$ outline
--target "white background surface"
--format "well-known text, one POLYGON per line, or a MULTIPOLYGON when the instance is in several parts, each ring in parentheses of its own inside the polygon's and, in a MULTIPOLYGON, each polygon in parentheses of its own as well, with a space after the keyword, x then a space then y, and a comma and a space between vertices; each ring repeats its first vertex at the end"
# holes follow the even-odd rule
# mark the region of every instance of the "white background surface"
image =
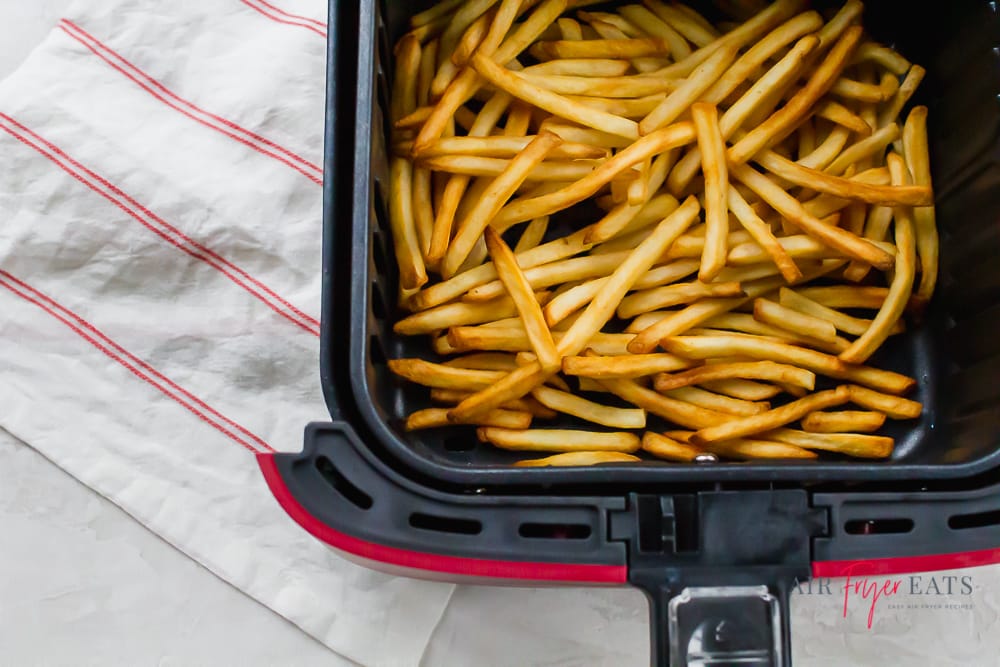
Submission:
MULTIPOLYGON (((290 624, 215 577, 26 446, 0 431, 0 666, 63 665, 349 665, 290 624)), ((603 612, 579 626, 566 622, 566 592, 460 587, 423 662, 430 666, 468 664, 468 656, 479 656, 481 665, 538 665, 532 637, 545 642, 558 658, 545 664, 575 665, 574 646, 608 645, 604 665, 636 665, 636 652, 617 654, 612 646, 642 646, 646 641, 645 602, 636 590, 602 591, 603 612)), ((891 611, 883 606, 872 631, 865 626, 866 605, 852 603, 851 618, 841 618, 840 596, 808 596, 796 601, 795 628, 797 665, 1000 665, 999 623, 1000 567, 972 569, 976 590, 969 600, 955 596, 944 601, 972 602, 971 611, 891 611)), ((70 0, 0 0, 0 78, 11 72, 51 28, 70 0)))

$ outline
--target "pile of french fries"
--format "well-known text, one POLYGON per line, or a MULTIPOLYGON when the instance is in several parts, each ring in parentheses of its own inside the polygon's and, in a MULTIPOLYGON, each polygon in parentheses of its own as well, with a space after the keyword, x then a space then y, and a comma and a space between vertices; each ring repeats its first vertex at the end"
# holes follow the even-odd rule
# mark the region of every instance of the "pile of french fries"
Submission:
POLYGON ((862 26, 863 5, 853 0, 825 18, 798 0, 726 3, 735 20, 713 24, 684 4, 647 0, 600 12, 572 0, 446 0, 415 17, 395 49, 392 115, 390 222, 400 279, 398 334, 430 336, 438 360, 398 359, 388 363, 399 377, 429 387, 433 407, 409 415, 407 430, 476 424, 479 439, 501 448, 552 454, 519 465, 585 465, 655 458, 680 462, 767 458, 812 459, 821 451, 862 458, 886 458, 893 452, 893 438, 876 434, 887 419, 915 419, 922 404, 903 397, 916 386, 914 378, 864 364, 889 337, 905 330, 904 314, 917 319, 933 293, 937 269, 937 244, 924 106, 903 112, 925 71, 867 36, 862 26), (560 416, 573 427, 545 428, 537 424, 560 416))

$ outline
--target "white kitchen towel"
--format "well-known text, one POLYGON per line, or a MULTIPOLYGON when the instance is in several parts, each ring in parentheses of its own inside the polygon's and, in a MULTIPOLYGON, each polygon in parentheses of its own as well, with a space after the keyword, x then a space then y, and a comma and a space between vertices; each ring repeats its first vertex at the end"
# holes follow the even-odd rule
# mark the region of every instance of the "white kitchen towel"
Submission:
POLYGON ((333 555, 286 517, 270 495, 255 464, 254 451, 298 451, 304 424, 327 417, 318 381, 322 164, 326 26, 324 0, 87 0, 77 3, 22 67, 0 86, 0 424, 223 578, 292 621, 345 657, 365 665, 416 665, 453 589, 448 585, 387 577, 356 566, 333 555))

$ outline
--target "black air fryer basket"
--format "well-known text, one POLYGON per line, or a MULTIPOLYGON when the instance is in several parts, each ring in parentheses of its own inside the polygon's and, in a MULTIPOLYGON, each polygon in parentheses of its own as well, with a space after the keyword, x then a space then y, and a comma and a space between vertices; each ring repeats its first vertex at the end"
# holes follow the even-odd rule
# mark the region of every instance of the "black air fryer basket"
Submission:
POLYGON ((410 15, 428 6, 427 0, 330 0, 329 25, 321 378, 332 421, 307 427, 303 453, 262 455, 259 462, 276 499, 301 526, 344 554, 377 569, 453 581, 633 585, 645 590, 651 601, 654 665, 731 664, 707 661, 710 656, 743 656, 743 664, 790 665, 788 594, 795 581, 815 576, 890 574, 1000 562, 1000 124, 997 16, 994 2, 937 3, 932 10, 899 0, 872 2, 864 14, 867 30, 928 70, 917 101, 928 106, 941 253, 939 286, 924 326, 893 339, 876 362, 917 378, 924 416, 891 432, 898 443, 890 460, 687 464, 648 462, 584 468, 513 468, 517 455, 478 443, 471 426, 403 435, 400 423, 407 413, 426 406, 426 393, 397 381, 387 369, 386 359, 430 354, 424 343, 393 334, 397 285, 387 218, 390 54, 410 15))

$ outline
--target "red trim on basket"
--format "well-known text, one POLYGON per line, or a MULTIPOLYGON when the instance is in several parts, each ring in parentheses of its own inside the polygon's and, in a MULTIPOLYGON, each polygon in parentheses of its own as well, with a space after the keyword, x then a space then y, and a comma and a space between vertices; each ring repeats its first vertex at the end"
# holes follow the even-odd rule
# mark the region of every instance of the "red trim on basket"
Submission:
POLYGON ((829 577, 858 576, 889 575, 973 567, 1000 563, 1000 548, 973 551, 889 558, 855 560, 821 561, 812 562, 812 573, 814 577, 829 577))
POLYGON ((261 449, 275 451, 267 442, 244 427, 226 417, 197 397, 175 383, 144 361, 128 351, 79 315, 58 303, 48 296, 0 268, 0 286, 26 301, 35 305, 64 324, 111 359, 117 362, 139 378, 169 397, 203 421, 242 446, 256 453, 261 449))
POLYGON ((333 529, 315 518, 295 499, 282 478, 272 454, 257 454, 257 460, 266 481, 274 497, 291 518, 316 538, 343 552, 378 564, 463 577, 541 581, 608 583, 627 583, 627 567, 623 565, 579 564, 510 561, 455 557, 396 548, 369 542, 333 529))
POLYGON ((180 230, 165 221, 105 179, 81 164, 50 142, 6 114, 0 112, 0 128, 25 145, 31 147, 57 165, 72 177, 109 201, 145 227, 182 251, 214 268, 277 313, 299 327, 315 335, 319 335, 319 321, 304 313, 244 270, 210 249, 187 236, 180 230))
POLYGON ((209 112, 179 96, 102 42, 68 19, 62 19, 58 27, 116 70, 163 103, 195 121, 219 132, 258 152, 268 156, 296 170, 317 184, 322 184, 323 168, 274 142, 240 126, 216 114, 209 112))
POLYGON ((305 28, 325 38, 327 36, 325 24, 314 19, 288 13, 262 0, 255 0, 256 4, 248 0, 240 0, 244 4, 253 9, 262 15, 276 22, 288 25, 292 25, 305 28))

